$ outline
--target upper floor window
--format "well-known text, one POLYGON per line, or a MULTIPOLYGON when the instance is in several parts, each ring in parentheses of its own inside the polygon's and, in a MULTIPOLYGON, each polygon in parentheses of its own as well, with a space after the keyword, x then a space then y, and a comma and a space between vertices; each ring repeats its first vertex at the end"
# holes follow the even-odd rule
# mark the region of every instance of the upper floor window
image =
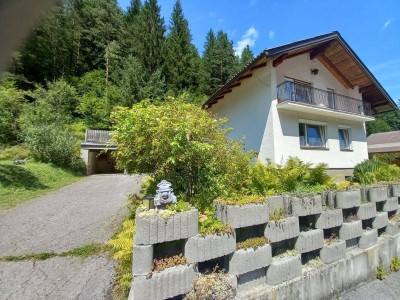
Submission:
POLYGON ((350 128, 340 128, 339 126, 338 132, 339 140, 340 150, 351 150, 351 143, 350 128))
POLYGON ((311 122, 303 120, 300 120, 299 126, 299 130, 300 146, 307 148, 326 148, 326 124, 322 122, 311 122))

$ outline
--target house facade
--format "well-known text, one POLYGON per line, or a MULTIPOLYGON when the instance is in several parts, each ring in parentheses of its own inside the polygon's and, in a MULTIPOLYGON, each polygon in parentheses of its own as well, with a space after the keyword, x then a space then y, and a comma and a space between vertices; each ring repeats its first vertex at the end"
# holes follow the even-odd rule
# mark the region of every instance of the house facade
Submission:
POLYGON ((371 73, 337 32, 270 49, 264 51, 217 92, 204 104, 204 108, 219 116, 229 118, 228 126, 234 128, 229 137, 237 139, 244 138, 246 150, 256 150, 261 162, 268 160, 282 164, 290 156, 296 156, 305 162, 326 163, 331 174, 341 179, 352 174, 352 170, 356 164, 368 158, 368 153, 365 123, 374 120, 374 113, 395 109, 396 105, 371 73))

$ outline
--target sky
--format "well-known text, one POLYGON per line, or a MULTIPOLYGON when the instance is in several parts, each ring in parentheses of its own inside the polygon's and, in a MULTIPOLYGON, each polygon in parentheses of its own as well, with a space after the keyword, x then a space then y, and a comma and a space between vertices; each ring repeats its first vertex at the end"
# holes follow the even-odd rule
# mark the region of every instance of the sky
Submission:
MULTIPOLYGON (((248 44, 255 55, 261 53, 264 49, 281 45, 335 31, 339 31, 341 35, 387 91, 394 101, 400 100, 400 0, 382 0, 378 1, 364 0, 344 0, 340 1, 328 0, 228 0, 181 0, 184 13, 189 23, 193 42, 202 54, 206 35, 210 28, 215 31, 222 30, 227 33, 238 53, 248 44)), ((169 24, 171 13, 175 0, 158 0, 166 24, 169 24)), ((130 4, 130 0, 118 0, 119 5, 125 10, 130 4)))

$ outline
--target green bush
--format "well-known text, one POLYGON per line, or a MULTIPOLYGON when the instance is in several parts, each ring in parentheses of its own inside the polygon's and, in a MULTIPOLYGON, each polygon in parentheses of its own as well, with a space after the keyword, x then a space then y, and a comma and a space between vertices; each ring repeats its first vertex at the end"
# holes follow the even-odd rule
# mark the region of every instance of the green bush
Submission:
POLYGON ((0 151, 0 160, 12 160, 25 159, 29 157, 31 155, 29 150, 26 145, 22 144, 21 144, 2 149, 0 151))
POLYGON ((226 135, 228 131, 224 126, 226 119, 215 119, 206 111, 194 105, 175 100, 156 105, 143 101, 131 109, 121 108, 113 113, 114 124, 114 141, 118 143, 120 149, 116 153, 117 164, 118 168, 125 169, 130 173, 148 173, 158 182, 165 179, 173 183, 174 192, 179 198, 190 202, 202 210, 208 208, 217 196, 227 196, 246 188, 248 171, 251 155, 243 151, 242 143, 229 140, 226 135))
POLYGON ((82 161, 77 156, 76 139, 71 133, 61 128, 54 125, 48 125, 46 126, 39 126, 30 128, 25 135, 25 141, 34 158, 39 161, 52 163, 58 166, 80 170, 83 166, 82 161))
POLYGON ((375 158, 369 160, 365 160, 355 166, 354 171, 354 178, 353 176, 354 181, 358 182, 364 185, 372 184, 380 182, 400 181, 400 168, 395 165, 391 165, 381 161, 375 158))
POLYGON ((250 168, 250 179, 252 192, 255 194, 268 195, 276 193, 289 192, 299 192, 318 193, 322 191, 332 184, 332 180, 326 173, 326 169, 327 165, 322 163, 318 164, 314 167, 309 163, 305 163, 298 158, 294 157, 290 157, 284 165, 275 164, 268 161, 266 165, 261 164, 259 162, 250 168))

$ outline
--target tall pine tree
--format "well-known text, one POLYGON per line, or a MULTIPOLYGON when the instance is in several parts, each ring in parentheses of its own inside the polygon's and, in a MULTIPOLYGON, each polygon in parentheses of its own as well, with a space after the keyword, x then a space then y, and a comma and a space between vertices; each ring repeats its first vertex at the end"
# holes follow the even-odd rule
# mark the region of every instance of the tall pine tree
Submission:
POLYGON ((254 57, 254 56, 248 44, 243 50, 241 54, 240 61, 240 67, 242 68, 244 67, 253 61, 254 57))

